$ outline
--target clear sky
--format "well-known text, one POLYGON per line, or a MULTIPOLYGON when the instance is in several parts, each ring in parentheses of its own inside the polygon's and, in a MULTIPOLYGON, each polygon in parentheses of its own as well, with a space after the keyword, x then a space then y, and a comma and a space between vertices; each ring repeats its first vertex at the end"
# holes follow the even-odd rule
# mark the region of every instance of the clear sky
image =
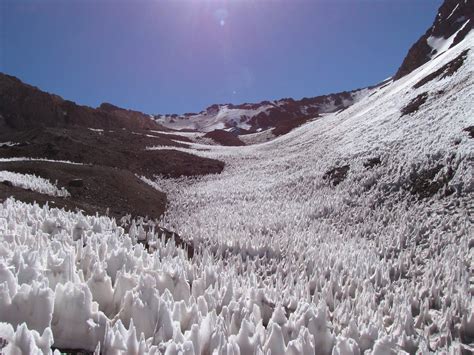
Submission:
POLYGON ((149 113, 179 113, 199 111, 214 103, 229 103, 256 102, 287 97, 300 98, 353 89, 377 83, 394 74, 409 48, 430 26, 442 1, 436 0, 148 0, 0 0, 0 71, 16 76, 26 82, 79 103, 95 107, 104 101, 149 113))

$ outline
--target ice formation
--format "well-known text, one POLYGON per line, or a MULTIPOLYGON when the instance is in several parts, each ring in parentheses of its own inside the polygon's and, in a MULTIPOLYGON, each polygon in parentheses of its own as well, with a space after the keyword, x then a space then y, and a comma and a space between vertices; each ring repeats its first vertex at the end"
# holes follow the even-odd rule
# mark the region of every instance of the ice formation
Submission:
POLYGON ((127 234, 113 219, 27 204, 9 199, 0 205, 0 343, 5 353, 51 353, 53 348, 101 352, 107 354, 389 354, 473 351, 474 332, 473 285, 474 241, 472 231, 474 141, 462 129, 473 125, 474 79, 472 50, 461 68, 450 77, 431 81, 416 90, 412 85, 474 45, 473 32, 464 41, 398 81, 377 89, 344 112, 327 115, 270 142, 244 147, 209 146, 205 151, 194 143, 181 150, 225 160, 227 166, 221 175, 174 179, 157 178, 147 182, 167 192, 171 203, 161 223, 194 243, 195 255, 190 259, 185 251, 155 232, 151 222, 135 221, 127 234), (401 116, 400 109, 424 91, 430 100, 411 115, 401 116), (323 178, 329 169, 349 165, 347 177, 335 186, 323 178), (426 185, 441 183, 442 187, 430 197, 422 198, 411 190, 419 180, 426 185), (436 174, 427 180, 418 175, 437 166, 436 174), (377 156, 380 164, 366 164, 377 156))
POLYGON ((24 174, 12 172, 4 170, 0 170, 0 182, 8 181, 12 183, 12 185, 18 187, 49 195, 51 196, 64 197, 70 196, 69 192, 63 187, 59 189, 56 184, 52 184, 49 180, 35 175, 29 174, 24 174))

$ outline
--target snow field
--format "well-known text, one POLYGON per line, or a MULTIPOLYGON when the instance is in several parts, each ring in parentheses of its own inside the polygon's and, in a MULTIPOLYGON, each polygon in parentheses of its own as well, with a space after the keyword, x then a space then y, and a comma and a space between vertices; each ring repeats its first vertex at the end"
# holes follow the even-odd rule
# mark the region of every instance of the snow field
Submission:
MULTIPOLYGON (((170 180, 157 177, 154 185, 168 194, 170 203, 163 225, 189 238, 232 266, 236 259, 259 260, 252 273, 259 276, 265 293, 272 303, 295 308, 302 301, 327 304, 327 324, 333 337, 344 336, 355 341, 358 351, 383 349, 380 353, 402 352, 454 351, 472 342, 473 331, 472 270, 473 266, 472 235, 474 143, 463 129, 474 124, 473 55, 471 51, 464 65, 452 77, 432 81, 415 90, 411 87, 424 77, 456 57, 466 48, 472 48, 474 35, 470 34, 464 42, 436 58, 406 77, 381 89, 373 89, 372 93, 343 112, 318 119, 268 143, 238 148, 214 146, 205 151, 196 147, 175 149, 225 161, 226 167, 221 175, 170 180), (443 197, 444 189, 432 198, 420 199, 409 192, 415 176, 439 165, 443 166, 432 181, 440 180, 451 168, 454 173, 448 185, 456 192, 448 197, 443 197), (350 165, 347 179, 334 188, 322 178, 334 166, 350 165), (401 117, 400 109, 422 92, 429 92, 428 102, 413 114, 401 117), (363 166, 372 157, 380 157, 382 164, 371 169, 363 166), (358 290, 354 299, 339 291, 346 287, 358 290), (362 330, 371 329, 371 337, 361 335, 362 330)), ((329 341, 332 352, 337 341, 329 341)), ((286 337, 285 347, 292 338, 286 337)))
POLYGON ((432 81, 416 90, 411 89, 419 80, 474 45, 472 32, 461 44, 444 53, 406 77, 372 93, 344 111, 318 119, 270 142, 242 147, 203 146, 195 143, 177 149, 226 161, 223 173, 195 178, 166 179, 159 177, 147 182, 168 193, 170 205, 160 224, 193 241, 196 253, 191 260, 173 241, 165 242, 150 222, 133 222, 128 234, 111 219, 22 203, 9 199, 0 205, 0 323, 0 337, 7 342, 3 352, 50 353, 51 346, 102 352, 106 354, 287 354, 391 354, 472 351, 474 334, 472 210, 474 143, 462 129, 473 124, 474 80, 472 50, 463 66, 452 77, 432 81), (453 172, 448 184, 455 192, 445 197, 443 188, 431 198, 421 199, 410 192, 417 174, 442 164, 432 181, 441 180, 450 168, 453 172), (348 177, 335 187, 323 178, 329 169, 349 164, 348 177), (412 114, 402 117, 399 110, 422 92, 429 92, 428 101, 412 114), (368 168, 363 165, 372 157, 380 157, 382 164, 368 168))

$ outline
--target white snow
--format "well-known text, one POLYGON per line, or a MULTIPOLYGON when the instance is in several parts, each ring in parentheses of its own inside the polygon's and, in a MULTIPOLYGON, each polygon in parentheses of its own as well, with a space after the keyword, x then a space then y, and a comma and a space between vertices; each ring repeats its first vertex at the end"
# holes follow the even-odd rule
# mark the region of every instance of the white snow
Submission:
POLYGON ((0 147, 10 147, 19 145, 20 143, 13 142, 7 141, 9 142, 0 142, 0 147))
POLYGON ((84 165, 81 163, 74 162, 63 160, 54 160, 43 158, 39 158, 19 157, 12 157, 10 158, 0 158, 0 162, 13 162, 24 161, 41 162, 45 162, 58 163, 76 165, 84 165))
POLYGON ((89 128, 87 128, 91 131, 95 131, 93 132, 101 133, 105 131, 103 129, 89 128))
POLYGON ((459 4, 456 4, 455 8, 451 11, 450 15, 446 18, 446 20, 450 18, 458 8, 459 6, 459 4))
POLYGON ((12 172, 4 170, 0 170, 0 182, 9 181, 14 186, 52 196, 62 197, 66 197, 70 196, 69 192, 63 187, 59 189, 56 184, 52 184, 49 180, 35 175, 29 174, 24 174, 12 172))
POLYGON ((467 20, 460 28, 458 31, 448 38, 446 39, 443 37, 437 37, 431 36, 427 38, 427 42, 428 44, 432 49, 432 53, 431 57, 432 57, 441 53, 445 52, 452 44, 457 34, 464 29, 464 27, 468 24, 470 20, 467 20))
POLYGON ((245 143, 247 145, 257 144, 266 142, 271 140, 275 138, 275 136, 270 129, 265 131, 250 134, 242 135, 239 136, 239 139, 245 143))
POLYGON ((474 140, 462 129, 474 124, 474 58, 471 50, 462 67, 451 77, 432 81, 415 90, 412 85, 474 45, 473 32, 464 41, 403 78, 382 88, 374 90, 343 112, 323 116, 269 142, 245 147, 208 146, 196 143, 177 149, 226 161, 223 173, 195 178, 166 179, 161 177, 146 182, 168 193, 170 208, 160 223, 190 240, 196 251, 192 259, 172 241, 166 242, 154 224, 142 220, 132 222, 128 234, 111 219, 27 204, 8 199, 0 205, 0 323, 0 336, 8 344, 1 350, 28 353, 49 353, 51 345, 112 354, 349 354, 459 353, 471 349, 474 329, 472 221, 474 140), (435 180, 452 168, 452 195, 420 199, 407 191, 415 173, 444 164, 435 180), (345 181, 334 187, 322 178, 330 168, 347 164, 351 167, 345 181), (399 110, 422 92, 429 92, 428 101, 416 112, 402 117, 399 110), (373 157, 380 157, 383 163, 368 170, 363 163, 373 157), (146 240, 151 249, 146 251, 142 242, 146 240))
POLYGON ((251 126, 247 123, 249 119, 263 112, 265 112, 273 106, 271 105, 262 105, 255 109, 243 109, 231 108, 227 105, 221 105, 217 110, 209 112, 205 111, 201 113, 189 116, 180 116, 176 117, 166 116, 162 116, 158 118, 157 122, 166 127, 178 130, 183 129, 190 129, 205 132, 210 132, 217 129, 224 129, 229 126, 247 129, 251 126))

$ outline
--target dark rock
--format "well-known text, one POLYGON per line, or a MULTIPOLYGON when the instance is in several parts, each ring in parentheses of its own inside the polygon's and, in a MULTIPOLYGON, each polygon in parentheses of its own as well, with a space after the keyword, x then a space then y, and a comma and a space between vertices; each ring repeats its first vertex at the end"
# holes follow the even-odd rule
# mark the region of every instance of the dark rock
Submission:
POLYGON ((405 107, 401 109, 402 116, 410 114, 415 112, 418 111, 419 107, 424 104, 427 100, 428 96, 428 92, 427 94, 426 92, 419 95, 410 101, 405 107))
POLYGON ((13 183, 12 182, 8 180, 4 180, 3 182, 2 180, 2 184, 6 186, 11 187, 13 186, 13 183))
POLYGON ((368 169, 370 169, 376 166, 381 164, 381 159, 378 157, 373 157, 375 158, 370 158, 365 162, 363 164, 364 167, 368 169))
POLYGON ((45 153, 47 157, 54 157, 59 153, 59 149, 58 148, 55 144, 51 143, 47 143, 45 149, 45 153))
POLYGON ((425 77, 413 86, 414 90, 437 78, 442 79, 453 75, 463 64, 468 55, 469 49, 463 51, 460 55, 439 69, 425 77))
MULTIPOLYGON (((445 173, 436 180, 434 180, 443 168, 445 168, 441 163, 431 168, 418 171, 414 170, 410 175, 409 180, 409 189, 412 194, 416 194, 421 198, 428 198, 433 196, 444 187, 447 187, 449 181, 453 178, 454 174, 454 170, 449 166, 445 173)), ((446 195, 452 194, 455 190, 447 188, 446 191, 446 195)))
POLYGON ((468 132, 470 137, 470 138, 474 138, 474 126, 471 126, 464 128, 463 131, 468 132))
POLYGON ((323 175, 323 179, 328 181, 334 186, 336 186, 342 182, 346 178, 350 168, 348 164, 343 166, 334 168, 328 171, 323 175))
POLYGON ((114 112, 112 111, 120 110, 120 108, 112 104, 104 102, 98 108, 102 110, 107 111, 114 112))
POLYGON ((83 187, 84 185, 84 180, 82 179, 73 179, 68 182, 68 186, 71 187, 83 187))
POLYGON ((249 134, 250 132, 251 131, 238 127, 234 127, 227 130, 230 134, 231 133, 236 136, 249 134))

